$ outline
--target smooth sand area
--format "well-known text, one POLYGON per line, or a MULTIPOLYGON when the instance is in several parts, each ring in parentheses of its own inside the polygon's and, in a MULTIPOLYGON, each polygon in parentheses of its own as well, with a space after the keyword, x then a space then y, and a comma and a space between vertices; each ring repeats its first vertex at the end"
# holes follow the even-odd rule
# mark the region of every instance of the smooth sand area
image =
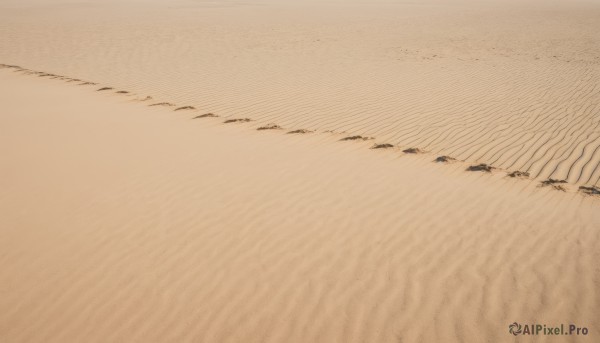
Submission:
POLYGON ((87 86, 0 69, 0 342, 504 342, 516 340, 508 332, 508 323, 575 323, 589 328, 589 336, 565 341, 595 341, 600 334, 597 324, 600 317, 600 199, 573 192, 560 192, 528 180, 507 178, 503 172, 469 174, 462 163, 442 164, 431 162, 432 156, 368 150, 372 142, 339 142, 341 135, 322 133, 291 135, 282 130, 257 131, 255 122, 223 125, 224 118, 191 119, 199 113, 148 106, 135 95, 97 92, 98 86, 87 86))

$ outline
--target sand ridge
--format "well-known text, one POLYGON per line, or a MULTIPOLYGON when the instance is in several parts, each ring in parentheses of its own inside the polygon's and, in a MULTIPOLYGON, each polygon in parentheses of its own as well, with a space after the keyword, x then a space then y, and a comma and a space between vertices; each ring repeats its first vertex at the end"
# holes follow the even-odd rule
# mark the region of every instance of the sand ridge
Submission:
POLYGON ((0 115, 0 252, 0 330, 4 342, 166 342, 435 342, 512 341, 507 325, 513 322, 574 323, 590 327, 589 340, 600 334, 594 323, 600 314, 598 290, 599 199, 557 191, 493 173, 465 173, 463 163, 436 164, 427 156, 368 150, 372 142, 342 143, 337 135, 313 134, 299 136, 253 130, 258 123, 223 125, 221 118, 191 120, 195 113, 173 112, 171 108, 141 106, 130 93, 102 96, 92 87, 75 87, 43 78, 25 77, 1 70, 2 103, 7 110, 0 115))
POLYGON ((100 2, 77 0, 69 6, 51 5, 41 0, 11 1, 3 2, 0 32, 0 60, 60 74, 76 75, 121 89, 150 94, 184 105, 189 104, 227 118, 241 115, 256 122, 310 130, 357 133, 399 146, 415 147, 475 164, 485 163, 505 170, 526 172, 536 179, 566 179, 570 184, 599 186, 600 143, 598 114, 600 103, 600 54, 598 40, 600 7, 596 1, 572 0, 479 1, 457 0, 381 1, 261 1, 231 2, 147 1, 141 7, 138 1, 100 2))
MULTIPOLYGON (((0 69, 6 69, 10 70, 28 75, 36 75, 41 77, 56 76, 54 75, 39 71, 34 71, 15 65, 0 64, 0 69)), ((538 181, 540 188, 549 185, 553 185, 552 189, 559 190, 565 192, 570 188, 565 185, 555 185, 559 182, 565 184, 569 182, 565 180, 558 181, 551 178, 538 181)), ((176 107, 173 111, 190 111, 195 112, 198 110, 193 106, 185 106, 179 107, 175 104, 170 102, 161 102, 147 105, 151 107, 176 107)), ((489 173, 500 170, 500 168, 483 163, 467 166, 465 171, 481 171, 489 173)), ((577 188, 573 186, 572 191, 578 191, 583 194, 593 196, 598 195, 596 185, 582 185, 577 188)), ((507 176, 512 178, 517 177, 521 179, 529 179, 530 175, 528 172, 516 170, 517 171, 505 171, 507 176)), ((343 141, 366 141, 375 139, 375 137, 364 137, 360 135, 349 135, 338 140, 343 141)), ((270 123, 265 125, 258 125, 256 131, 275 130, 284 130, 279 124, 270 123)), ((64 80, 68 82, 75 80, 81 85, 97 85, 97 83, 83 81, 64 76, 49 77, 52 79, 64 80)), ((228 118, 223 121, 224 124, 237 123, 247 123, 253 121, 251 118, 228 118)), ((396 148, 393 144, 385 143, 375 143, 369 148, 376 150, 396 148)), ((412 147, 401 150, 403 154, 422 154, 426 152, 421 149, 412 147)), ((438 156, 432 161, 439 162, 457 161, 457 159, 449 156, 438 156)), ((194 116, 193 119, 210 118, 219 117, 212 113, 206 113, 194 116)), ((288 133, 307 133, 306 129, 294 129, 286 131, 288 133)), ((114 94, 135 95, 127 91, 115 91, 114 94)), ((114 87, 102 87, 96 90, 99 91, 114 90, 114 87)), ((152 96, 148 96, 144 99, 152 98, 152 96)))
POLYGON ((0 2, 0 75, 0 343, 71 342, 324 342, 596 342, 600 336, 600 126, 600 2, 593 0, 305 0, 105 0, 5 0, 0 2), (508 331, 511 323, 585 326, 588 336, 515 337, 508 331))

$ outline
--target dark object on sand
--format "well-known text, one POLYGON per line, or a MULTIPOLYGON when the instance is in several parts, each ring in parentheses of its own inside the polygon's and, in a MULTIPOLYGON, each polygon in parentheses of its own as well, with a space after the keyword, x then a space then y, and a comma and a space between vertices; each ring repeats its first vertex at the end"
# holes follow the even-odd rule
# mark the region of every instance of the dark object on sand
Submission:
POLYGON ((282 129, 282 127, 276 124, 270 124, 257 128, 257 130, 278 130, 282 129))
POLYGON ((249 122, 252 120, 248 118, 237 118, 235 119, 229 119, 224 121, 224 123, 228 123, 245 122, 249 122))
POLYGON ((213 117, 217 117, 219 116, 212 113, 207 113, 205 114, 199 115, 193 118, 193 119, 206 118, 213 117))
POLYGON ((303 134, 310 133, 314 132, 309 130, 303 129, 297 129, 299 130, 295 130, 288 132, 286 133, 288 134, 303 134))
POLYGON ((440 156, 435 159, 434 162, 441 163, 448 163, 456 160, 457 159, 447 156, 443 155, 445 156, 440 156))
POLYGON ((579 189, 579 191, 584 193, 588 195, 600 195, 600 189, 599 187, 591 186, 580 186, 579 189))
POLYGON ((393 148, 394 146, 394 145, 386 143, 381 143, 383 144, 376 144, 371 147, 371 149, 384 149, 393 148))
POLYGON ((486 164, 479 164, 477 165, 469 166, 467 169, 467 171, 475 171, 490 172, 495 168, 486 164))
POLYGON ((527 178, 531 175, 527 172, 518 171, 514 171, 507 174, 509 177, 516 178, 516 177, 523 178, 527 178))
POLYGON ((410 148, 403 150, 404 153, 411 154, 419 154, 423 152, 423 151, 417 148, 410 148))
POLYGON ((173 111, 189 110, 195 110, 195 107, 191 106, 184 106, 182 107, 177 108, 173 111))
POLYGON ((345 141, 362 140, 367 140, 374 139, 371 137, 365 137, 358 135, 354 135, 356 136, 351 136, 340 139, 340 141, 345 141))
POLYGON ((565 184, 568 182, 565 180, 550 179, 542 181, 540 185, 542 187, 551 186, 553 189, 558 190, 565 192, 566 192, 566 189, 560 184, 565 184))

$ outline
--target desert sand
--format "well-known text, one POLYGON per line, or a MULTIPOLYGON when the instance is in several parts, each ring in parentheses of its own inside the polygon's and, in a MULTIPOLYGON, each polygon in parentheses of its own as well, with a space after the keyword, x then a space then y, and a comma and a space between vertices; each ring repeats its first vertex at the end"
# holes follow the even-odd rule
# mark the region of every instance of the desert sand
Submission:
POLYGON ((593 1, 291 1, 86 1, 6 0, 0 6, 0 342, 428 342, 597 341, 600 334, 600 196, 600 26, 600 4, 593 1), (589 328, 587 336, 512 336, 507 329, 510 323, 574 324, 589 328))

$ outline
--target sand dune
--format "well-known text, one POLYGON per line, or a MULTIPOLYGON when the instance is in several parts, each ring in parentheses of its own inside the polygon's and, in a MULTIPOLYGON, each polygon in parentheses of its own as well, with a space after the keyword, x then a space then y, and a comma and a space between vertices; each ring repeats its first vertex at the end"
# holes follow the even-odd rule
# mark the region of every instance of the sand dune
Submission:
POLYGON ((534 182, 507 178, 502 173, 465 173, 463 163, 433 164, 429 155, 369 150, 373 141, 341 142, 338 134, 287 135, 281 130, 256 131, 254 122, 223 126, 221 118, 193 119, 197 113, 161 107, 150 108, 126 95, 95 92, 95 86, 82 87, 46 78, 29 77, 0 69, 0 95, 4 110, 0 118, 0 280, 0 330, 3 342, 449 342, 512 341, 506 325, 513 322, 572 323, 589 327, 589 340, 600 334, 595 324, 600 314, 598 261, 600 198, 538 187, 534 182))
POLYGON ((592 1, 460 1, 378 2, 342 1, 319 2, 267 1, 234 2, 144 1, 99 2, 81 1, 66 6, 50 5, 42 1, 24 2, 9 1, 1 4, 0 62, 94 80, 121 89, 150 94, 228 118, 243 116, 263 125, 268 124, 372 136, 395 145, 419 148, 473 163, 486 163, 502 169, 527 171, 534 179, 561 178, 575 184, 599 186, 600 176, 600 54, 598 40, 600 6, 592 1))
POLYGON ((157 0, 95 1, 4 0, 0 8, 0 342, 414 342, 597 341, 600 334, 600 210, 600 4, 589 0, 517 1, 429 0, 417 1, 226 1, 157 0), (575 324, 589 328, 588 336, 513 337, 507 328, 510 323, 575 324))

